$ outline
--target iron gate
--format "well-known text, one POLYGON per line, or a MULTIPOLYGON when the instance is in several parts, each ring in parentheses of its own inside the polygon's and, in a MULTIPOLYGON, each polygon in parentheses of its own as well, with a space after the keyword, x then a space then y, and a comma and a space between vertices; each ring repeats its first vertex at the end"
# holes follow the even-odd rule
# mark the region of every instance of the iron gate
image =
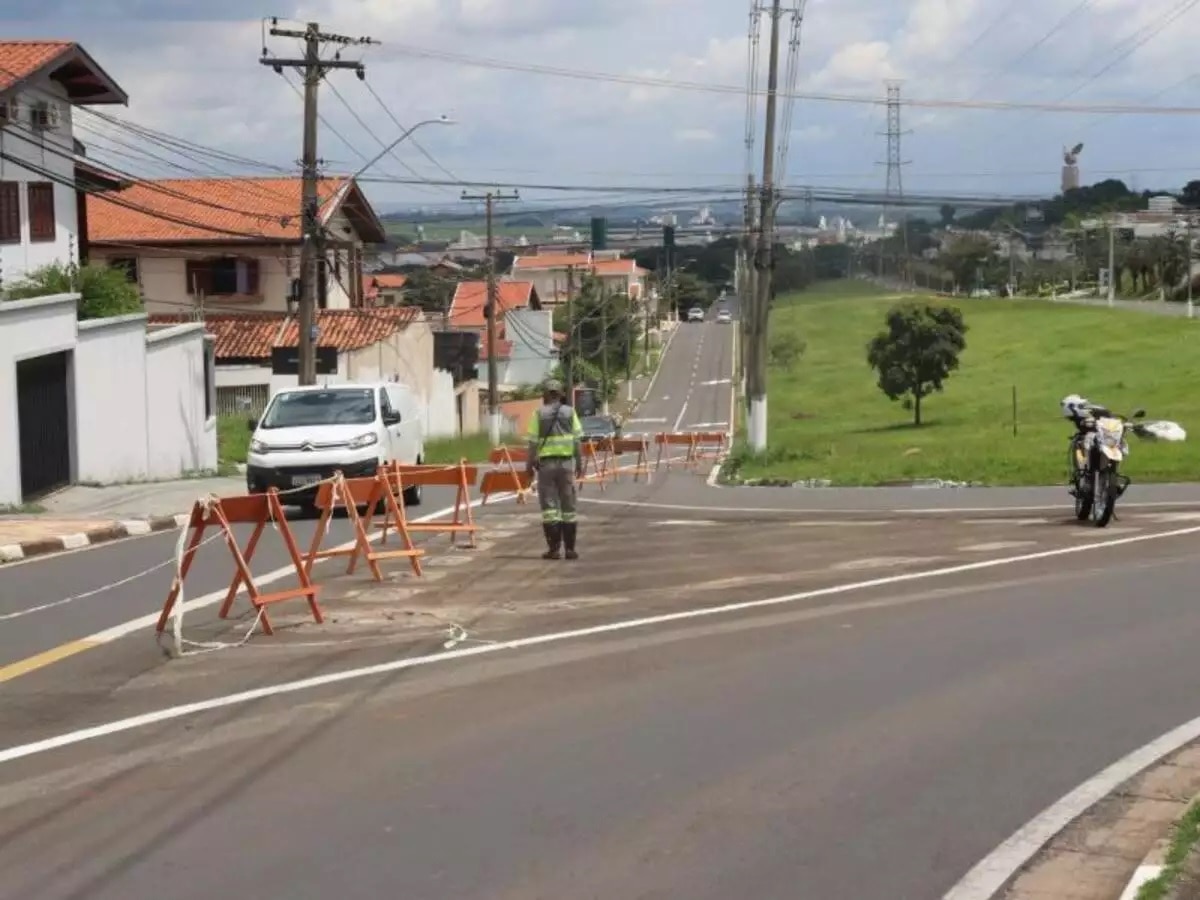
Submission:
POLYGON ((71 479, 70 424, 68 397, 68 355, 64 351, 17 362, 18 424, 22 496, 26 502, 69 483, 71 479))

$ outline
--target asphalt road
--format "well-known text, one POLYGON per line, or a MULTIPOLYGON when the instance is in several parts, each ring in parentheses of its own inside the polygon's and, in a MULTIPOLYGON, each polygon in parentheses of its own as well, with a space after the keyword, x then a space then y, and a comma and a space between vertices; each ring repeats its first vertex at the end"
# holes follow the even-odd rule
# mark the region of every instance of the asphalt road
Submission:
POLYGON ((614 898, 937 898, 985 853, 1047 804, 1121 755, 1195 714, 1195 650, 1200 624, 1193 588, 1200 569, 1191 537, 1012 567, 1006 571, 869 590, 817 602, 528 650, 277 698, 107 738, 0 767, 0 897, 25 899, 243 896, 270 898, 614 898))

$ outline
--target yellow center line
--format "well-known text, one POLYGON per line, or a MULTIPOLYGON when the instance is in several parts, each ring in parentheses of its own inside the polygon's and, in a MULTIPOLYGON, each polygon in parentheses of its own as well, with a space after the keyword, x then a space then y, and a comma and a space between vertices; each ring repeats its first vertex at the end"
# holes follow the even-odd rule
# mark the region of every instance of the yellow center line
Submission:
POLYGON ((30 673, 100 645, 104 642, 87 639, 81 639, 63 644, 43 652, 4 666, 0 667, 0 684, 30 673))

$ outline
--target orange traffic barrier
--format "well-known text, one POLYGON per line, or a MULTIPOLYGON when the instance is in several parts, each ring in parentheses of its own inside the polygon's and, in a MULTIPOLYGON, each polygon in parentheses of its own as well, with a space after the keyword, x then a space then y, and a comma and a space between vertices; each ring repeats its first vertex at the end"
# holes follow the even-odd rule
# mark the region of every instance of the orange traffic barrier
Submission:
POLYGON ((481 505, 485 505, 492 494, 512 492, 517 495, 517 502, 523 504, 527 502, 527 496, 534 488, 532 478, 526 467, 528 462, 528 448, 502 445, 489 452, 489 463, 496 468, 484 473, 480 486, 481 505))
POLYGON ((584 440, 581 444, 581 451, 583 474, 577 481, 578 486, 582 488, 585 484, 598 484, 602 492, 606 490, 606 482, 610 475, 609 470, 612 453, 612 442, 610 438, 600 438, 592 440, 584 440))
MULTIPOLYGON (((458 534, 466 534, 469 548, 476 548, 476 534, 479 529, 473 518, 470 494, 470 489, 478 481, 478 468, 463 461, 455 465, 402 465, 393 463, 380 468, 381 475, 386 478, 395 496, 401 496, 405 488, 415 486, 447 486, 457 489, 452 516, 446 519, 407 523, 407 530, 413 532, 450 533, 452 545, 457 545, 458 534)), ((386 540, 388 523, 385 519, 382 539, 386 540)))
POLYGON ((651 476, 651 472, 649 464, 649 440, 646 436, 617 438, 611 441, 611 450, 615 464, 612 469, 612 481, 618 481, 621 474, 632 473, 635 483, 644 475, 648 482, 651 476), (635 459, 632 465, 622 463, 620 458, 634 453, 635 459))
POLYGON ((723 456, 727 449, 728 436, 726 432, 697 432, 695 436, 695 460, 700 461, 705 460, 714 461, 719 459, 723 456))
POLYGON ((655 435, 655 442, 658 448, 655 466, 656 471, 664 461, 664 450, 666 450, 666 466, 669 471, 673 462, 670 451, 665 448, 680 446, 686 447, 686 454, 682 462, 675 460, 676 464, 681 464, 686 468, 694 468, 697 462, 697 435, 691 432, 681 433, 664 432, 655 435))
POLYGON ((381 474, 371 477, 347 479, 340 475, 320 486, 315 503, 321 513, 304 566, 308 574, 318 559, 348 556, 347 574, 353 573, 360 558, 365 561, 375 581, 383 581, 379 560, 402 558, 408 559, 415 575, 421 576, 422 572, 420 561, 425 552, 415 547, 407 528, 403 510, 388 482, 381 474), (374 547, 369 539, 368 530, 375 511, 382 503, 385 524, 390 522, 401 536, 403 548, 382 550, 374 547), (351 547, 322 550, 321 545, 328 532, 330 522, 337 509, 344 509, 354 537, 351 547), (359 507, 366 507, 366 519, 359 512, 359 507))
POLYGON ((252 606, 258 612, 263 632, 271 636, 274 632, 267 611, 267 606, 288 600, 303 598, 307 601, 315 621, 322 624, 323 616, 316 600, 320 587, 311 583, 310 568, 305 566, 288 523, 277 491, 273 489, 264 494, 219 498, 197 501, 192 510, 188 526, 191 534, 182 556, 179 571, 169 592, 155 629, 160 634, 165 628, 207 529, 218 528, 233 559, 235 572, 219 612, 221 618, 227 618, 239 589, 244 586, 252 606), (249 567, 267 524, 273 524, 283 541, 296 573, 299 584, 294 587, 262 594, 249 567), (231 526, 238 524, 246 524, 255 526, 243 550, 231 526))

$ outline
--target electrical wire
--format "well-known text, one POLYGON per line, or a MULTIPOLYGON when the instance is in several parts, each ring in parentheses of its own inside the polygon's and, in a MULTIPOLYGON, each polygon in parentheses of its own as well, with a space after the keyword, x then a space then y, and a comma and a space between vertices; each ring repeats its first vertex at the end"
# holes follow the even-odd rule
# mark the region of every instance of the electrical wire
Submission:
MULTIPOLYGON (((604 82, 715 94, 745 94, 746 86, 699 82, 676 79, 622 75, 616 73, 519 63, 404 45, 388 45, 398 54, 452 64, 597 82, 604 82)), ((904 105, 916 108, 945 109, 970 109, 1004 111, 1033 110, 1047 112, 1107 113, 1117 115, 1200 115, 1200 106, 1151 107, 1114 103, 1070 104, 1058 103, 920 98, 907 98, 904 105)), ((776 93, 777 98, 789 97, 816 102, 878 106, 886 106, 886 98, 827 92, 796 91, 776 93)))
MULTIPOLYGON (((457 182, 461 181, 458 175, 446 167, 427 151, 424 147, 413 135, 406 139, 437 168, 449 178, 457 182)), ((369 80, 363 80, 366 88, 388 116, 396 127, 402 132, 409 131, 407 127, 403 125, 389 107, 374 89, 369 80)))

